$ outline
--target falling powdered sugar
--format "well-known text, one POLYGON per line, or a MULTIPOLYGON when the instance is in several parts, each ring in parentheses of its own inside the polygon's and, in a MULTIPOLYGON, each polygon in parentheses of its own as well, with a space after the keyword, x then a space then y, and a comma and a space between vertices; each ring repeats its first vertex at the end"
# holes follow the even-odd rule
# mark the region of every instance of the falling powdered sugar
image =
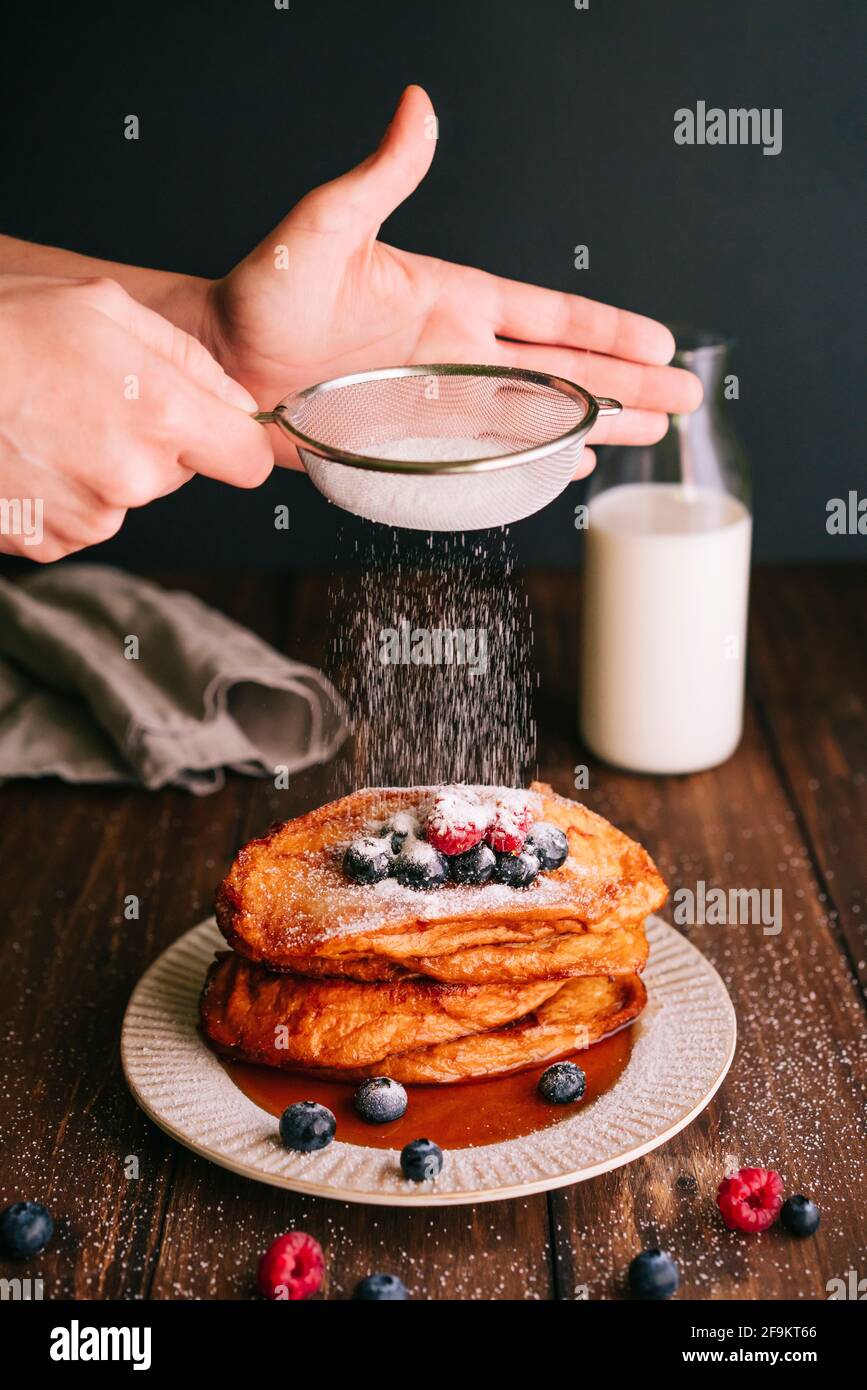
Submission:
POLYGON ((365 786, 403 786, 464 783, 516 787, 531 781, 536 772, 536 731, 532 708, 532 625, 526 595, 514 572, 513 546, 507 530, 492 532, 483 538, 436 534, 422 540, 418 535, 372 527, 354 549, 361 571, 338 573, 330 587, 329 606, 333 619, 329 672, 348 702, 355 735, 332 766, 332 791, 335 798, 365 786))

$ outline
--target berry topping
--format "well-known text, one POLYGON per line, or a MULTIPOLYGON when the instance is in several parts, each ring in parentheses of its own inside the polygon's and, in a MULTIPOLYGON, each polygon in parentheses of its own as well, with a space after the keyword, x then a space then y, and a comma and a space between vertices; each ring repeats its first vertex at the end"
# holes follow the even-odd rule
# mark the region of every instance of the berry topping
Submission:
POLYGON ((515 854, 523 848, 532 820, 532 812, 523 793, 517 791, 512 793, 502 794, 496 801, 485 838, 490 846, 497 852, 515 854))
POLYGON ((387 1301, 406 1300, 410 1297, 404 1283, 396 1276, 388 1274, 374 1274, 362 1279, 357 1285, 352 1296, 353 1301, 387 1301))
POLYGON ((290 1105, 282 1114, 279 1124, 280 1139, 287 1149, 302 1152, 313 1152, 327 1147, 333 1140, 336 1128, 336 1119, 331 1110, 317 1102, 305 1101, 290 1105))
POLYGON ((669 1254, 655 1247, 642 1252, 631 1261, 628 1275, 630 1288, 633 1298, 644 1300, 661 1300, 669 1298, 678 1290, 680 1280, 677 1266, 669 1254))
POLYGON ((383 827, 380 834, 391 842, 392 850, 395 855, 399 852, 407 838, 412 838, 418 835, 419 823, 415 816, 407 812, 396 812, 383 827))
POLYGON ((400 853, 394 861, 392 869, 394 876, 403 886, 422 891, 440 888, 447 880, 449 871, 447 858, 432 845, 422 840, 408 839, 400 853))
POLYGON ((373 885, 392 875, 405 887, 423 891, 439 888, 450 878, 454 884, 480 886, 492 881, 518 889, 529 887, 539 872, 558 869, 570 853, 566 834, 551 822, 532 822, 531 798, 523 790, 486 789, 457 785, 437 789, 429 806, 421 808, 418 815, 402 810, 351 843, 343 856, 344 873, 357 884, 373 885))
POLYGON ((481 843, 473 848, 451 858, 449 862, 450 873, 453 881, 460 884, 481 885, 489 881, 496 867, 496 856, 487 844, 481 843))
POLYGON ((296 1301, 306 1299, 320 1290, 323 1282, 325 1265, 323 1252, 318 1242, 309 1235, 297 1231, 279 1236, 261 1258, 258 1269, 258 1286, 262 1295, 267 1299, 296 1301))
POLYGON ((0 1250, 8 1256, 21 1259, 40 1253, 51 1239, 54 1231, 54 1220, 47 1208, 38 1202, 25 1201, 9 1205, 0 1215, 0 1250))
POLYGON ((361 1083, 355 1094, 354 1103, 357 1113, 365 1120, 371 1123, 387 1123, 401 1118, 406 1111, 408 1103, 406 1090, 399 1082, 387 1077, 376 1077, 361 1083))
POLYGON ((528 888, 540 873, 539 861, 530 851, 522 851, 516 854, 508 853, 496 853, 497 864, 495 877, 498 882, 515 888, 528 888))
POLYGON ((437 795, 427 820, 426 837, 429 843, 442 852, 449 855, 458 855, 472 848, 482 840, 488 827, 490 812, 489 807, 474 800, 460 790, 447 789, 437 795))
POLYGON ((549 823, 540 821, 533 824, 527 836, 525 848, 532 851, 539 861, 542 870, 550 871, 560 867, 567 857, 569 850, 567 838, 563 831, 549 823))
POLYGON ((538 1090, 543 1099, 553 1104, 565 1104, 582 1099, 586 1088, 586 1077, 584 1071, 573 1062, 563 1061, 548 1067, 543 1073, 538 1084, 538 1090))
POLYGON ((781 1178, 776 1171, 759 1168, 742 1168, 735 1174, 724 1179, 719 1186, 717 1200, 724 1222, 729 1229, 750 1232, 760 1232, 766 1230, 777 1220, 782 1206, 783 1186, 781 1178))
POLYGON ((412 1141, 403 1148, 400 1159, 401 1169, 405 1178, 415 1182, 429 1181, 437 1177, 442 1170, 443 1162, 443 1154, 438 1145, 426 1138, 421 1138, 412 1141))
POLYGON ((781 1221, 786 1230, 795 1235, 805 1237, 813 1235, 820 1225, 820 1215, 819 1208, 808 1198, 799 1194, 788 1198, 783 1204, 781 1211, 781 1221))
POLYGON ((346 850, 343 861, 343 870, 348 877, 359 884, 373 884, 388 876, 393 862, 392 840, 384 837, 377 838, 369 836, 353 841, 346 850))

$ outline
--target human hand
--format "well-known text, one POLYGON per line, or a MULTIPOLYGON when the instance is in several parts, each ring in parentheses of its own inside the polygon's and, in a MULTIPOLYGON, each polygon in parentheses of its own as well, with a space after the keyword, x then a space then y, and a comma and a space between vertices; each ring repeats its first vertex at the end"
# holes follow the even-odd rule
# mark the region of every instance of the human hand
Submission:
MULTIPOLYGON (((378 150, 355 169, 305 196, 269 237, 224 278, 208 287, 199 332, 227 371, 247 386, 264 410, 298 387, 354 371, 405 363, 472 362, 527 367, 575 380, 596 394, 615 397, 626 407, 620 416, 601 417, 588 438, 597 443, 649 444, 664 436, 670 413, 691 411, 701 402, 701 385, 691 373, 667 366, 676 346, 668 329, 651 319, 577 296, 506 280, 479 270, 399 250, 376 240, 380 225, 420 182, 430 166, 435 146, 435 119, 429 98, 418 86, 407 87, 378 150)), ((287 439, 275 444, 278 461, 297 462, 287 439)), ((593 468, 593 450, 583 450, 581 474, 593 468)))
POLYGON ((196 472, 242 487, 258 487, 272 469, 273 455, 267 432, 250 417, 256 403, 244 388, 227 376, 201 343, 132 298, 112 279, 75 279, 9 274, 0 276, 0 499, 0 550, 42 561, 53 560, 110 537, 120 528, 126 512, 177 489, 196 472))

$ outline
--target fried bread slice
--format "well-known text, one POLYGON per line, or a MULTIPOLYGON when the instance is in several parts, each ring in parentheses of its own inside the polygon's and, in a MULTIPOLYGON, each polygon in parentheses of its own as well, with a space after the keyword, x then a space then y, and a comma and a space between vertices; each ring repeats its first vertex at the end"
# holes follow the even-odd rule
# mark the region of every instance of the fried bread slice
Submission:
POLYGON ((384 1055, 371 1062, 354 1065, 301 1065, 287 1050, 276 1047, 277 1028, 282 1018, 279 989, 288 977, 276 977, 238 958, 230 975, 226 958, 217 962, 202 1001, 202 1026, 213 1048, 222 1055, 327 1079, 357 1083, 368 1077, 385 1074, 405 1084, 447 1084, 512 1072, 574 1053, 634 1020, 646 1004, 646 991, 638 975, 582 977, 556 984, 550 996, 526 1015, 508 1025, 384 1055), (244 1027, 243 1010, 226 1012, 226 985, 239 974, 274 981, 277 989, 266 986, 257 998, 255 1027, 244 1027))
POLYGON ((350 981, 301 979, 291 975, 270 973, 262 966, 226 951, 210 966, 199 1010, 205 1036, 220 1050, 269 1064, 297 1068, 311 1067, 360 1068, 389 1054, 496 1028, 526 1015, 559 989, 559 981, 487 985, 449 984, 413 978, 392 983, 358 983, 350 981))
POLYGON ((637 975, 612 977, 582 977, 567 981, 532 1014, 506 1027, 384 1058, 374 1067, 307 1073, 357 1084, 371 1075, 384 1074, 404 1084, 449 1084, 506 1074, 573 1055, 586 1047, 633 1021, 642 1012, 647 1000, 645 987, 637 975))
MULTIPOLYGON (((241 849, 217 894, 216 913, 222 932, 236 951, 275 970, 298 969, 300 959, 379 957, 399 964, 493 946, 525 945, 535 938, 594 930, 602 932, 636 924, 665 900, 666 888, 650 856, 640 845, 580 804, 557 795, 547 785, 535 783, 529 792, 534 818, 558 825, 568 837, 570 855, 559 869, 541 874, 523 891, 492 883, 479 886, 447 885, 436 891, 417 892, 389 878, 371 886, 349 882, 341 868, 346 844, 386 822, 396 811, 410 811, 422 817, 437 788, 365 789, 278 826, 241 849)), ((483 796, 503 789, 475 788, 483 796)))
POLYGON ((399 963, 380 956, 311 956, 295 958, 290 967, 294 973, 314 978, 333 977, 372 982, 386 982, 413 976, 424 976, 445 982, 483 984, 509 981, 558 980, 584 975, 610 975, 640 973, 646 964, 649 947, 643 924, 603 931, 593 930, 555 932, 533 935, 526 941, 479 946, 428 957, 407 957, 399 963))

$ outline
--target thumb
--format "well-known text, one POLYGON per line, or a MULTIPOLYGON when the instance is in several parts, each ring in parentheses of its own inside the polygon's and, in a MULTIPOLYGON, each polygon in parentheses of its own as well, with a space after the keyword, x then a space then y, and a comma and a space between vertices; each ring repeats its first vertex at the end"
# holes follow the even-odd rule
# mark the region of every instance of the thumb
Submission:
POLYGON ((325 233, 375 235, 382 223, 415 189, 427 173, 433 158, 437 136, 437 120, 430 98, 420 86, 410 85, 404 90, 392 119, 375 152, 346 174, 314 190, 298 203, 286 220, 289 225, 325 233))

